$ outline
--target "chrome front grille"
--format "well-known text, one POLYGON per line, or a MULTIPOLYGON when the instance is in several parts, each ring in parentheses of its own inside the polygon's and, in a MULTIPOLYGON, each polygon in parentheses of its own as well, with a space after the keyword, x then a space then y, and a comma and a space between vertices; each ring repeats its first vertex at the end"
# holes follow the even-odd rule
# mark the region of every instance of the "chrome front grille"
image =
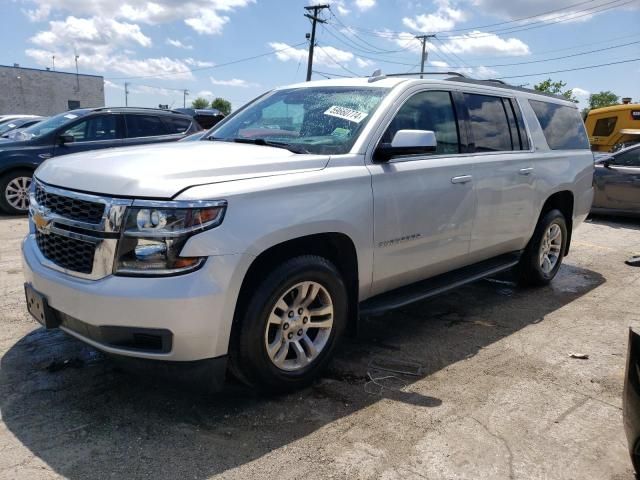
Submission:
POLYGON ((93 267, 96 247, 95 243, 78 240, 68 237, 52 233, 46 234, 36 231, 35 236, 38 247, 43 256, 47 259, 64 269, 85 274, 91 274, 93 267))
POLYGON ((35 191, 35 199, 38 204, 56 214, 76 221, 98 224, 101 222, 105 209, 105 203, 95 202, 60 195, 46 191, 42 184, 36 184, 35 191))
POLYGON ((126 209, 134 200, 118 199, 76 192, 47 185, 34 178, 35 185, 30 198, 30 230, 40 255, 40 262, 50 268, 64 272, 70 275, 93 280, 102 278, 112 273, 120 231, 126 209))

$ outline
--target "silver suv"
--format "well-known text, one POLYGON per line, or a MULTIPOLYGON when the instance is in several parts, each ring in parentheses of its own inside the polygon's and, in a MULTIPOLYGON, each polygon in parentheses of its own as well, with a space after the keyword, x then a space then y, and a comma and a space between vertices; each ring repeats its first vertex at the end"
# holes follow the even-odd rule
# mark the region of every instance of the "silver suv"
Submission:
POLYGON ((593 158, 577 106, 563 99, 492 82, 477 81, 455 76, 442 80, 383 76, 311 82, 272 90, 225 119, 199 141, 81 153, 47 161, 36 170, 31 196, 30 231, 23 245, 26 296, 29 310, 46 328, 59 328, 93 346, 111 354, 208 366, 211 381, 218 386, 228 370, 248 384, 268 391, 295 388, 310 382, 326 364, 348 325, 362 315, 374 315, 506 269, 515 269, 522 284, 544 285, 553 279, 569 249, 572 230, 587 217, 592 201, 593 158))

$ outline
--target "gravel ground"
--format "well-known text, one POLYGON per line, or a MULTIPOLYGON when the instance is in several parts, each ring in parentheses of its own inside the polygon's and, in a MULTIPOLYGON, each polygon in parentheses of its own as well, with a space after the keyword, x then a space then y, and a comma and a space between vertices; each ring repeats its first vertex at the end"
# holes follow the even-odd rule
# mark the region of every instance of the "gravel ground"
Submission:
POLYGON ((134 478, 166 479, 251 478, 306 479, 633 479, 621 419, 621 399, 628 326, 640 327, 638 289, 640 269, 624 265, 624 259, 640 252, 640 223, 596 217, 576 230, 571 253, 552 286, 533 290, 517 289, 507 278, 483 281, 382 317, 364 320, 361 336, 345 340, 328 373, 312 387, 289 396, 264 398, 233 384, 214 397, 183 389, 151 375, 133 375, 99 353, 59 331, 45 331, 29 318, 24 306, 19 244, 27 229, 25 218, 0 218, 0 479, 69 478, 73 479, 134 478), (421 366, 419 376, 385 374, 374 367, 394 362, 406 369, 411 361, 421 366), (590 355, 587 360, 569 358, 572 351, 590 355))

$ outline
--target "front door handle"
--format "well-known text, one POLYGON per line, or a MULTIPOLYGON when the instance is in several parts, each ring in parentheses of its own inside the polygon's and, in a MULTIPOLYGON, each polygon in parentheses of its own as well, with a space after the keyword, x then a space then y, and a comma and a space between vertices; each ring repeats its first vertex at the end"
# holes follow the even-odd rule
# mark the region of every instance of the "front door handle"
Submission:
POLYGON ((518 173, 521 175, 530 175, 533 171, 534 169, 531 167, 527 167, 529 168, 524 168, 520 169, 518 173))
POLYGON ((470 182, 472 180, 472 176, 470 175, 463 175, 459 176, 453 177, 451 179, 451 183, 456 184, 462 184, 470 182))

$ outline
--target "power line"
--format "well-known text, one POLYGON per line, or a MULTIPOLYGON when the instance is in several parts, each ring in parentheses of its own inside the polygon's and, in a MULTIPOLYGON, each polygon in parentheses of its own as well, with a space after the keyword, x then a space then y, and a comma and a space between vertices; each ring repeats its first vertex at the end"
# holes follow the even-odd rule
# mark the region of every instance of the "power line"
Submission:
POLYGON ((292 49, 305 44, 307 42, 303 42, 296 44, 280 49, 273 50, 269 52, 218 64, 212 66, 189 69, 181 71, 164 73, 149 75, 132 76, 124 77, 107 77, 106 80, 125 80, 145 78, 156 78, 176 75, 180 75, 197 71, 209 70, 223 67, 252 60, 259 58, 276 54, 280 52, 292 49))
MULTIPOLYGON (((622 0, 612 0, 589 8, 579 10, 571 11, 565 14, 557 16, 551 19, 545 19, 534 22, 526 23, 522 25, 492 30, 485 32, 480 32, 475 35, 469 33, 461 35, 445 35, 449 33, 454 33, 461 30, 474 30, 484 28, 483 26, 468 27, 467 29, 444 31, 437 32, 445 39, 464 38, 480 38, 497 34, 506 33, 514 33, 539 28, 577 19, 589 15, 599 13, 621 7, 637 0, 631 0, 625 1, 616 5, 611 5, 622 0), (582 15, 575 15, 578 13, 582 13, 582 15)), ((388 30, 384 31, 374 30, 352 26, 350 28, 372 36, 389 39, 398 38, 406 38, 408 32, 401 32, 388 30)), ((529 18, 547 15, 543 13, 529 18)))
POLYGON ((355 76, 360 76, 360 74, 354 72, 343 65, 337 61, 330 55, 319 45, 318 46, 318 47, 325 55, 328 58, 335 64, 342 69, 351 74, 355 76))
POLYGON ((427 57, 428 53, 426 49, 426 43, 428 38, 435 38, 435 35, 431 34, 432 35, 420 35, 415 37, 416 39, 421 40, 422 49, 421 53, 420 72, 424 74, 424 67, 427 57))
POLYGON ((570 72, 602 67, 607 66, 622 64, 640 61, 640 56, 639 58, 629 59, 615 62, 611 62, 607 63, 567 69, 553 71, 533 73, 528 74, 496 77, 496 79, 504 79, 519 78, 560 73, 570 72))
POLYGON ((521 27, 513 27, 505 29, 490 30, 476 34, 472 32, 467 34, 459 35, 446 35, 442 37, 446 39, 467 38, 479 38, 491 36, 499 34, 511 34, 541 28, 575 20, 587 16, 615 9, 634 2, 637 0, 628 0, 618 4, 621 0, 613 0, 606 3, 588 9, 580 10, 556 17, 550 20, 542 20, 526 24, 521 27), (608 5, 611 5, 606 8, 600 8, 608 5), (618 3, 616 6, 610 4, 618 3), (582 13, 579 15, 575 14, 582 13))
MULTIPOLYGON (((354 38, 358 39, 361 43, 366 45, 375 49, 374 51, 368 51, 371 53, 395 53, 407 50, 411 42, 407 42, 405 46, 398 50, 386 50, 376 46, 361 38, 353 32, 351 28, 346 25, 331 11, 330 12, 331 16, 345 29, 353 34, 354 38)), ((336 31, 347 38, 340 30, 336 28, 336 31)), ((335 28, 333 24, 329 23, 327 24, 335 28)), ((355 44, 357 43, 351 41, 355 44)))
POLYGON ((611 50, 617 48, 621 48, 632 45, 639 44, 640 41, 636 41, 597 49, 552 58, 519 62, 501 64, 485 65, 467 65, 461 66, 449 65, 453 68, 464 68, 464 66, 474 68, 480 67, 480 66, 488 68, 502 67, 517 66, 530 64, 541 63, 576 57, 579 56, 611 50))

